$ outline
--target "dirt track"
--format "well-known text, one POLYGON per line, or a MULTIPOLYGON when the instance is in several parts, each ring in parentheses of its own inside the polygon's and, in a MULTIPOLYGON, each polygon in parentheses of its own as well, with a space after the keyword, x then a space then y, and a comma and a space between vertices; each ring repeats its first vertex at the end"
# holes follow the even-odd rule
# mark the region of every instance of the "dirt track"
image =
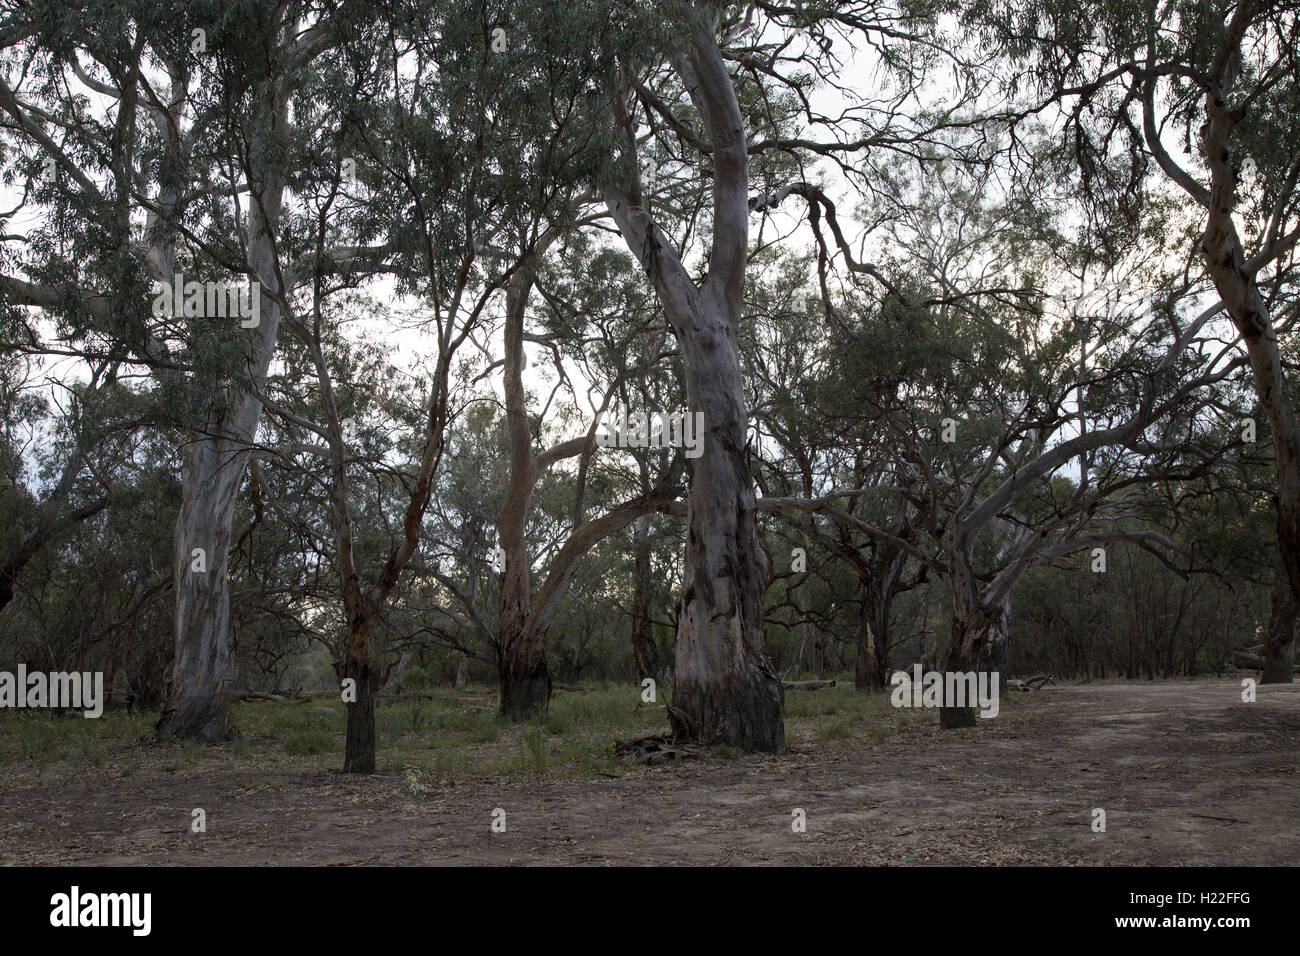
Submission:
POLYGON ((530 783, 509 777, 464 779, 413 794, 399 773, 358 780, 327 771, 287 775, 217 768, 189 775, 160 768, 125 779, 91 769, 76 775, 10 774, 0 790, 0 862, 123 864, 751 864, 1294 864, 1300 860, 1300 685, 1261 687, 1255 704, 1241 703, 1238 681, 1110 684, 1054 688, 1018 699, 972 730, 940 732, 928 711, 882 742, 872 743, 868 733, 829 745, 808 731, 792 734, 788 754, 641 768, 617 779, 530 783), (207 810, 207 833, 190 833, 190 809, 207 810), (490 832, 491 811, 505 808, 507 833, 490 832), (807 833, 791 832, 793 808, 806 810, 807 833), (1106 833, 1092 832, 1092 808, 1106 810, 1106 833))

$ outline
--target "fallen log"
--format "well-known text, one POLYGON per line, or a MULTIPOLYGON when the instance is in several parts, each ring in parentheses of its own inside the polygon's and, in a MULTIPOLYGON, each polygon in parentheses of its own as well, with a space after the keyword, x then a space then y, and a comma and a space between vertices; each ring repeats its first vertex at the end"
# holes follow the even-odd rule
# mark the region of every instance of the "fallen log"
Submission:
POLYGON ((1023 681, 1031 688, 1037 690, 1048 684, 1056 684, 1055 678, 1047 674, 1037 674, 1023 681))
POLYGON ((836 686, 836 680, 830 680, 787 681, 783 681, 783 688, 789 690, 817 690, 826 687, 832 687, 836 686))
MULTIPOLYGON (((1235 659, 1235 666, 1241 669, 1263 670, 1264 666, 1264 660, 1260 655, 1245 651, 1235 650, 1231 652, 1235 659)), ((1300 673, 1300 663, 1293 667, 1294 672, 1300 673)))
POLYGON ((243 701, 264 701, 283 702, 308 703, 311 699, 307 697, 301 697, 284 694, 278 694, 255 691, 248 691, 241 695, 239 699, 243 701))

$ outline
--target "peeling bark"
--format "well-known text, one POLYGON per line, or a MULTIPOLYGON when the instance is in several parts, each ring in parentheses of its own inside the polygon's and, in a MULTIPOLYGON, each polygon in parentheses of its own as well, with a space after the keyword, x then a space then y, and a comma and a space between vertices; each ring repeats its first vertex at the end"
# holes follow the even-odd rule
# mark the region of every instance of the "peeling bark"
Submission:
POLYGON ((163 709, 154 733, 205 742, 226 741, 236 736, 230 713, 236 674, 227 567, 235 498, 247 453, 239 445, 207 438, 191 445, 185 452, 183 471, 183 498, 174 533, 173 587, 175 592, 173 666, 163 709), (204 570, 196 570, 196 551, 201 551, 204 570))
POLYGON ((689 411, 704 413, 705 435, 701 456, 690 464, 686 551, 677 638, 674 694, 670 713, 676 733, 705 744, 724 743, 748 750, 780 752, 784 749, 783 687, 767 656, 762 626, 768 567, 758 543, 756 509, 744 443, 746 420, 735 336, 720 300, 711 313, 700 310, 687 325, 681 338, 685 360, 689 411))

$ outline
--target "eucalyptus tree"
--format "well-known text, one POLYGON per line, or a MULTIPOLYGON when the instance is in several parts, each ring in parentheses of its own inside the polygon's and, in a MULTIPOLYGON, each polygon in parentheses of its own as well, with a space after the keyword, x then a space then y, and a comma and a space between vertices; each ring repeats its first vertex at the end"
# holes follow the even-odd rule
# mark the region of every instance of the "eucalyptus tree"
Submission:
MULTIPOLYGON (((355 8, 255 2, 226 10, 208 26, 210 58, 199 60, 199 79, 210 76, 214 134, 228 151, 221 196, 234 201, 211 205, 206 214, 238 242, 198 242, 169 209, 166 188, 157 207, 161 232, 174 231, 232 274, 246 273, 258 312, 250 339, 237 354, 235 370, 217 369, 217 401, 202 409, 196 438, 187 445, 185 469, 187 496, 178 521, 177 550, 178 631, 176 660, 170 695, 157 732, 204 738, 230 734, 222 710, 234 681, 227 578, 234 508, 265 401, 263 389, 275 350, 281 320, 295 288, 317 280, 326 262, 341 270, 369 267, 385 250, 366 246, 359 235, 344 236, 338 245, 320 246, 316 220, 284 204, 293 188, 310 189, 317 156, 333 157, 352 101, 362 100, 374 77, 355 63, 356 35, 366 36, 373 25, 355 8), (197 544, 212 555, 210 571, 197 573, 189 559, 197 544), (357 83, 341 92, 331 86, 341 72, 357 83), (334 67, 338 60, 348 61, 350 71, 334 67), (247 191, 247 210, 238 200, 247 191)), ((200 104, 207 88, 199 85, 191 95, 200 104)), ((339 168, 347 171, 349 157, 337 157, 339 168)))
MULTIPOLYGON (((164 355, 158 326, 148 327, 147 264, 158 248, 141 232, 139 190, 152 181, 148 147, 148 115, 162 106, 145 77, 158 58, 183 59, 177 11, 155 11, 142 23, 137 6, 93 4, 72 11, 55 4, 6 4, 0 11, 0 128, 6 145, 3 152, 6 201, 0 269, 5 348, 43 362, 82 363, 69 374, 85 383, 79 387, 80 420, 69 423, 71 453, 32 531, 9 568, 16 571, 48 532, 100 512, 109 501, 88 499, 57 515, 84 471, 106 473, 111 461, 95 461, 104 451, 85 439, 111 423, 93 417, 113 405, 142 366, 171 379, 179 372, 164 355)), ((98 628, 98 621, 77 623, 77 631, 98 628)), ((157 424, 166 418, 156 402, 153 418, 157 424)), ((159 593, 152 584, 145 595, 159 593)))
POLYGON ((322 110, 344 109, 344 127, 331 153, 348 152, 345 163, 314 162, 305 173, 314 234, 301 259, 312 288, 298 302, 283 298, 284 323, 304 351, 318 406, 311 415, 297 413, 280 396, 258 395, 263 406, 319 441, 297 447, 326 461, 333 539, 329 544, 344 619, 343 638, 335 644, 336 666, 349 707, 344 772, 369 773, 375 769, 374 700, 392 665, 374 638, 401 578, 421 549, 424 521, 451 427, 459 410, 458 355, 485 316, 490 300, 522 263, 498 239, 514 227, 532 181, 515 139, 518 129, 503 122, 495 111, 518 89, 510 58, 489 55, 490 27, 476 7, 450 6, 436 10, 405 9, 391 48, 365 37, 339 47, 347 56, 335 88, 373 90, 366 102, 324 104, 322 110), (357 388, 336 329, 345 310, 340 294, 375 273, 391 273, 416 300, 417 327, 433 344, 428 382, 415 397, 414 439, 407 454, 387 454, 372 464, 356 445, 365 443, 352 418, 357 388), (390 541, 377 554, 361 545, 354 471, 396 474, 401 520, 388 530, 390 541), (378 237, 378 255, 351 258, 343 270, 331 249, 378 237))
MULTIPOLYGON (((1071 316, 1053 316, 984 298, 962 308, 945 307, 936 314, 925 383, 913 396, 909 413, 891 420, 906 468, 916 477, 913 503, 927 515, 924 528, 939 548, 954 607, 945 669, 1006 671, 1010 593, 1027 568, 1091 549, 1094 572, 1105 571, 1105 545, 1122 542, 1177 555, 1187 552, 1159 528, 1141 524, 1141 487, 1154 483, 1189 479, 1218 466, 1234 445, 1209 438, 1222 387, 1242 362, 1205 330, 1213 311, 1192 314, 1176 289, 1158 282, 1123 301, 1092 309, 1086 321, 1096 338, 1085 364, 1075 362, 1080 300, 1071 316)), ((973 711, 945 706, 940 716, 945 726, 970 725, 973 711)))
POLYGON ((0 104, 23 148, 46 175, 33 197, 54 210, 45 231, 62 225, 80 236, 71 248, 32 242, 22 275, 6 275, 3 284, 9 301, 44 309, 90 339, 89 356, 102 352, 154 372, 161 400, 187 435, 182 445, 184 497, 174 537, 174 670, 157 733, 206 740, 226 739, 235 732, 228 713, 235 680, 228 571, 232 518, 262 408, 257 395, 274 355, 282 296, 295 279, 284 256, 294 244, 280 227, 287 185, 304 140, 317 150, 329 131, 300 129, 291 120, 291 107, 332 45, 356 20, 357 8, 342 11, 305 2, 277 3, 253 0, 217 9, 96 4, 55 15, 44 4, 9 7, 0 33, 25 65, 15 86, 3 83, 0 104), (211 289, 247 285, 235 315, 211 289), (91 104, 102 104, 107 121, 94 119, 91 104))
MULTIPOLYGON (((313 241, 301 250, 301 272, 312 277, 311 290, 296 303, 283 296, 284 323, 304 349, 316 381, 319 407, 312 416, 297 414, 277 397, 258 395, 267 409, 324 441, 312 450, 328 462, 337 578, 347 627, 337 666, 350 698, 345 771, 366 773, 374 770, 374 696, 386 678, 387 664, 373 637, 400 580, 421 552, 425 518, 456 416, 473 397, 466 389, 461 354, 481 347, 491 304, 505 294, 505 389, 512 458, 497 531, 504 555, 497 646, 504 712, 520 718, 545 705, 550 691, 541 638, 558 594, 530 608, 524 525, 533 485, 552 463, 583 450, 590 438, 533 457, 522 386, 523 319, 538 264, 553 241, 578 226, 584 186, 600 171, 601 152, 588 148, 591 77, 599 73, 598 16, 583 29, 523 6, 503 22, 477 4, 445 4, 434 9, 413 5, 395 12, 390 45, 375 46, 366 36, 339 46, 347 73, 333 82, 352 96, 322 108, 342 111, 345 125, 337 148, 352 151, 359 192, 353 198, 338 168, 323 163, 301 179, 309 187, 313 241), (409 463, 399 468, 402 516, 390 546, 368 570, 358 560, 351 471, 366 464, 353 453, 348 422, 335 397, 341 367, 329 357, 340 307, 334 300, 344 289, 374 272, 391 273, 412 298, 416 324, 432 344, 431 367, 409 463), (377 241, 341 266, 331 248, 377 241), (354 93, 385 76, 379 92, 361 104, 354 93)), ((561 558, 571 564, 603 526, 598 520, 580 527, 561 558)), ((419 565, 446 585, 442 571, 419 565)), ((558 569, 551 590, 562 589, 558 569)), ((395 467, 389 455, 380 468, 395 467)))
MULTIPOLYGON (((504 207, 493 240, 504 262, 503 387, 509 459, 496 527, 500 561, 500 603, 494 638, 503 715, 523 719, 548 706, 551 684, 545 652, 546 632, 580 557, 602 538, 615 533, 653 506, 654 494, 627 501, 592 519, 584 515, 581 466, 572 527, 550 559, 546 577, 535 600, 530 580, 534 563, 527 546, 530 505, 539 481, 560 462, 594 452, 596 424, 584 424, 579 435, 534 451, 550 401, 536 416, 530 414, 524 381, 526 322, 529 301, 551 246, 566 242, 593 219, 588 210, 594 196, 592 186, 607 166, 598 123, 600 78, 608 73, 631 34, 610 34, 606 4, 588 4, 575 9, 514 4, 499 11, 500 19, 477 21, 485 37, 502 43, 501 53, 488 59, 498 74, 475 86, 485 87, 492 133, 502 138, 487 149, 493 164, 504 172, 492 187, 504 207)), ((555 345, 557 389, 566 376, 555 345)), ((447 45, 443 69, 453 68, 456 49, 447 45)), ((466 21, 482 12, 466 4, 466 21)), ((468 62, 458 75, 467 76, 473 64, 468 62)), ((462 80, 461 93, 472 92, 462 80)))
POLYGON ((870 3, 790 6, 758 2, 742 7, 703 1, 657 3, 664 28, 656 32, 657 55, 625 66, 611 103, 620 157, 603 195, 625 241, 647 274, 681 349, 690 412, 704 414, 707 429, 703 457, 691 464, 686 564, 678 621, 674 728, 681 736, 776 752, 784 748, 782 685, 764 650, 762 597, 770 569, 758 543, 756 504, 746 446, 747 412, 737 341, 743 322, 750 215, 770 212, 792 195, 808 201, 810 221, 833 223, 837 249, 863 273, 879 271, 855 258, 835 216, 836 204, 816 171, 820 162, 867 192, 863 161, 869 150, 896 156, 912 155, 943 128, 969 123, 970 87, 937 112, 910 108, 933 66, 961 65, 936 37, 929 9, 870 3), (647 188, 644 170, 653 157, 657 173, 683 170, 709 198, 710 216, 678 222, 661 189, 647 188), (871 92, 852 89, 843 68, 854 45, 867 52, 876 71, 871 92), (826 116, 810 91, 820 86, 843 106, 826 116))
MULTIPOLYGON (((826 515, 912 558, 949 586, 952 618, 944 670, 1006 672, 1011 592, 1027 569, 1084 551, 1122 542, 1177 555, 1186 551, 1158 527, 1141 523, 1143 486, 1198 476, 1222 463, 1234 443, 1210 437, 1222 411, 1233 409, 1224 389, 1244 362, 1213 334, 1214 309, 1196 311, 1185 282, 1163 264, 1160 245, 1141 245, 1110 265, 1078 250, 1037 208, 1050 180, 1031 193, 1015 178, 999 186, 992 169, 971 175, 939 162, 916 193, 900 178, 886 219, 896 258, 881 281, 890 287, 880 312, 902 334, 892 348, 876 349, 876 362, 899 387, 881 390, 856 350, 848 350, 846 391, 888 430, 896 477, 892 482, 912 513, 894 535, 847 512, 837 502, 858 492, 851 488, 788 504, 826 515), (1087 268, 1086 287, 1101 279, 1101 296, 1071 293, 1071 270, 1087 268), (1131 273, 1144 275, 1142 284, 1120 281, 1131 273)), ((970 726, 975 712, 947 704, 940 715, 943 726, 970 726)))
POLYGON ((978 3, 965 7, 965 18, 991 48, 1007 56, 1006 83, 1021 86, 1035 113, 1055 103, 1064 117, 1061 149, 1081 167, 1092 208, 1122 240, 1156 203, 1187 204, 1182 255, 1194 275, 1207 283, 1235 327, 1247 356, 1257 397, 1272 434, 1276 468, 1277 539, 1292 586, 1300 594, 1300 427, 1278 338, 1294 326, 1296 246, 1300 236, 1300 78, 1295 51, 1300 6, 1292 1, 1142 2, 1063 4, 1034 2, 978 3))
MULTIPOLYGON (((102 124, 91 115, 88 96, 104 85, 88 81, 73 37, 93 37, 86 27, 97 11, 61 12, 39 4, 0 7, 0 172, 4 197, 0 220, 0 334, 5 354, 3 382, 7 442, 15 439, 17 427, 30 431, 21 448, 9 446, 4 456, 6 526, 21 535, 0 557, 0 608, 12 597, 16 577, 41 549, 76 524, 101 513, 112 498, 113 451, 101 442, 110 434, 144 424, 144 405, 131 397, 129 356, 140 284, 127 272, 138 249, 131 244, 129 195, 135 150, 131 109, 109 110, 102 124), (23 473, 42 452, 41 428, 53 423, 53 456, 44 467, 57 469, 42 494, 23 473), (121 414, 134 403, 134 425, 121 414), (52 401, 62 406, 51 423, 52 401)), ((107 21, 110 35, 93 44, 88 56, 117 66, 119 78, 128 75, 146 39, 131 45, 113 28, 130 14, 114 10, 107 21)))
POLYGON ((624 162, 634 173, 605 185, 605 200, 630 250, 645 269, 682 351, 689 414, 703 414, 706 431, 702 457, 691 463, 687 508, 688 538, 678 626, 672 723, 679 736, 777 753, 784 749, 783 686, 764 649, 763 600, 769 569, 759 545, 755 503, 746 448, 747 413, 737 347, 748 255, 749 177, 745 119, 718 40, 721 4, 665 4, 677 33, 664 55, 683 95, 699 114, 702 136, 676 114, 673 105, 631 70, 614 97, 613 116, 623 140, 624 162), (665 234, 642 190, 638 159, 638 135, 632 112, 639 106, 652 111, 656 102, 664 107, 659 114, 697 152, 691 164, 708 160, 712 167, 712 232, 704 279, 698 283, 688 269, 681 247, 665 234))
MULTIPOLYGON (((496 513, 495 541, 479 539, 495 556, 496 574, 481 582, 473 561, 459 561, 459 581, 451 569, 434 569, 433 574, 461 604, 462 621, 474 621, 496 656, 503 715, 521 720, 546 707, 550 696, 546 635, 585 554, 677 495, 680 461, 670 453, 656 464, 647 449, 601 449, 603 418, 615 408, 630 409, 629 390, 647 393, 664 358, 664 333, 652 330, 654 312, 625 254, 596 245, 591 237, 575 228, 544 235, 552 255, 538 256, 509 280, 502 334, 505 356, 491 365, 504 368, 504 446, 502 459, 484 467, 494 475, 492 492, 483 495, 460 532, 483 526, 488 513, 496 513), (525 385, 524 367, 531 368, 536 394, 525 385), (622 466, 629 454, 639 469, 635 476, 622 466), (524 351, 525 342, 533 348, 531 361, 524 351)), ((488 433, 479 440, 491 444, 496 440, 488 433)))

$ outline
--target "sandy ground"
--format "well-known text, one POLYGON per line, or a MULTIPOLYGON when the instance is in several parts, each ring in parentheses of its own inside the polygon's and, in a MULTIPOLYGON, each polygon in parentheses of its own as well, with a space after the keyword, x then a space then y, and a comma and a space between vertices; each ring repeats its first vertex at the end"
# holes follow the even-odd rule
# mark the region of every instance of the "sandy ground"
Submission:
POLYGON ((1296 864, 1300 859, 1300 685, 1260 687, 1256 703, 1242 703, 1239 681, 1100 683, 1019 696, 1000 716, 969 730, 940 732, 930 714, 883 740, 867 731, 830 745, 809 731, 793 735, 785 755, 701 760, 633 769, 622 778, 551 781, 498 777, 431 782, 428 790, 414 794, 401 774, 385 773, 362 779, 327 771, 289 775, 219 768, 189 773, 159 766, 125 779, 89 769, 57 784, 10 774, 0 794, 0 862, 8 864, 724 864, 1296 864), (190 833, 190 810, 198 806, 207 812, 207 833, 190 833), (506 833, 490 828, 494 808, 506 810, 506 833), (806 833, 792 832, 792 810, 805 811, 806 833), (1106 811, 1106 832, 1092 830, 1094 807, 1106 811))

